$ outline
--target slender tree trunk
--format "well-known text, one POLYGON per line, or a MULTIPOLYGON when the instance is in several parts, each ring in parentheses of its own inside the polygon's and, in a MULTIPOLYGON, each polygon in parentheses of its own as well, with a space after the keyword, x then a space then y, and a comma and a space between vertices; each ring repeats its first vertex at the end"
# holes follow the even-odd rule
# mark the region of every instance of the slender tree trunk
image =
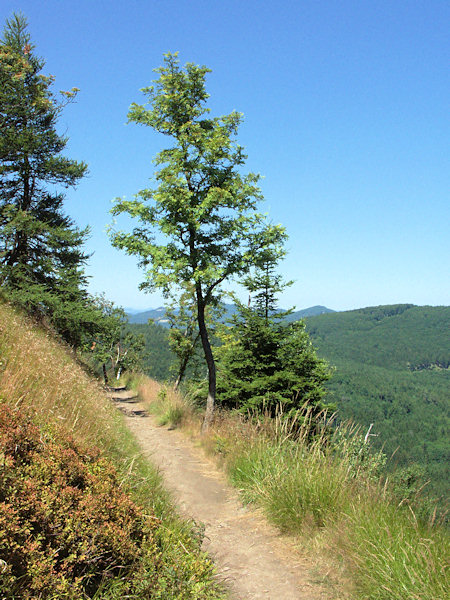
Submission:
POLYGON ((174 391, 177 391, 182 380, 185 374, 186 369, 190 358, 190 356, 186 356, 180 363, 178 374, 176 380, 174 384, 174 391))
POLYGON ((198 322, 200 336, 208 369, 208 393, 205 416, 201 429, 202 433, 206 432, 210 426, 213 420, 216 396, 216 370, 215 363, 209 339, 205 321, 205 308, 204 301, 200 284, 197 284, 196 289, 197 300, 198 322))
POLYGON ((108 379, 106 367, 105 363, 103 363, 102 367, 104 379, 105 385, 108 385, 108 379))

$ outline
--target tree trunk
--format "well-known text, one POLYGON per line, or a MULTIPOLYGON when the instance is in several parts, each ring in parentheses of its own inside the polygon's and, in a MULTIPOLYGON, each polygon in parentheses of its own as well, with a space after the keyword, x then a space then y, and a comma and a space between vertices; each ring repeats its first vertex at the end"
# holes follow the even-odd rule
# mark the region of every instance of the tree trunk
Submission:
POLYGON ((105 363, 103 363, 102 367, 104 379, 105 385, 108 385, 108 379, 106 367, 105 363))
POLYGON ((177 391, 182 380, 185 374, 186 369, 190 358, 190 356, 186 356, 180 363, 178 374, 176 380, 174 384, 174 391, 177 391))
POLYGON ((202 294, 201 285, 197 283, 196 290, 197 300, 198 322, 200 336, 208 369, 208 394, 205 415, 201 430, 202 434, 206 432, 210 426, 213 420, 216 396, 216 371, 214 358, 208 336, 205 320, 205 308, 204 299, 202 294))

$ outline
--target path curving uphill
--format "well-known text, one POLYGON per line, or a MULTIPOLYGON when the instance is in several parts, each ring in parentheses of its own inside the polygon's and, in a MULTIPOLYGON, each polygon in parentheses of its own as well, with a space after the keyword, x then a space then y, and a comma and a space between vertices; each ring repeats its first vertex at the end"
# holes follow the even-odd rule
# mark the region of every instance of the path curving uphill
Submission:
POLYGON ((311 583, 309 567, 295 556, 294 550, 285 539, 258 514, 242 505, 235 491, 227 483, 224 477, 181 432, 157 426, 136 395, 126 389, 109 393, 119 409, 124 413, 127 424, 138 440, 144 452, 160 470, 164 477, 166 487, 171 491, 181 513, 205 527, 203 549, 208 552, 215 562, 218 575, 228 586, 231 598, 241 600, 323 600, 330 597, 321 586, 311 583))

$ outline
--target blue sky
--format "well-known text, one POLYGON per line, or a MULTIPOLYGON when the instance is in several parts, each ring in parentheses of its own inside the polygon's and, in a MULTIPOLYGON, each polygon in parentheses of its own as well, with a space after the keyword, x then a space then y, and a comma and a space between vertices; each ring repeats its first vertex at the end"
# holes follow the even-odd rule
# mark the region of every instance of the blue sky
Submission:
POLYGON ((130 196, 148 185, 154 169, 152 159, 168 142, 150 129, 125 123, 129 103, 145 101, 139 89, 150 84, 165 51, 179 51, 181 62, 205 64, 213 70, 206 82, 213 116, 239 110, 246 117, 237 139, 248 151, 248 169, 264 175, 261 185, 266 200, 263 207, 273 221, 285 224, 289 235, 288 252, 281 271, 296 283, 284 292, 280 305, 302 308, 320 303, 336 310, 391 303, 450 304, 449 264, 449 45, 450 3, 446 0, 342 0, 274 1, 90 0, 1 0, 0 15, 2 23, 17 10, 26 14, 37 53, 47 61, 43 73, 56 76, 55 89, 81 88, 76 103, 66 108, 60 120, 60 130, 70 136, 66 155, 88 162, 90 173, 75 190, 68 190, 66 210, 80 226, 90 225, 93 231, 87 247, 93 254, 88 266, 91 292, 102 293, 122 306, 141 308, 156 307, 162 302, 159 296, 140 293, 137 287, 143 277, 134 259, 112 248, 105 233, 113 197, 130 196))

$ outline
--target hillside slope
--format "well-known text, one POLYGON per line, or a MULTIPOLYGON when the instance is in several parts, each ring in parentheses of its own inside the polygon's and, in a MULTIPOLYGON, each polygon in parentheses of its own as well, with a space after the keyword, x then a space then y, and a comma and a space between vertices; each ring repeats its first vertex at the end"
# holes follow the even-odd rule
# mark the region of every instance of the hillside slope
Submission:
POLYGON ((200 550, 201 539, 191 525, 178 518, 158 472, 142 455, 138 443, 128 430, 121 414, 108 399, 99 384, 87 375, 67 346, 58 342, 50 332, 39 329, 10 307, 0 302, 0 490, 0 586, 2 598, 62 598, 80 600, 91 598, 112 600, 120 598, 182 599, 190 597, 212 600, 224 597, 213 579, 212 565, 200 550))
POLYGON ((365 308, 353 311, 323 315, 306 319, 307 328, 319 353, 336 367, 336 372, 328 385, 343 419, 350 418, 366 427, 372 422, 378 436, 376 443, 383 446, 388 454, 395 452, 395 462, 402 466, 414 461, 423 466, 431 479, 434 494, 449 495, 448 468, 450 454, 447 440, 449 431, 450 341, 449 337, 450 307, 420 307, 406 304, 365 308))

